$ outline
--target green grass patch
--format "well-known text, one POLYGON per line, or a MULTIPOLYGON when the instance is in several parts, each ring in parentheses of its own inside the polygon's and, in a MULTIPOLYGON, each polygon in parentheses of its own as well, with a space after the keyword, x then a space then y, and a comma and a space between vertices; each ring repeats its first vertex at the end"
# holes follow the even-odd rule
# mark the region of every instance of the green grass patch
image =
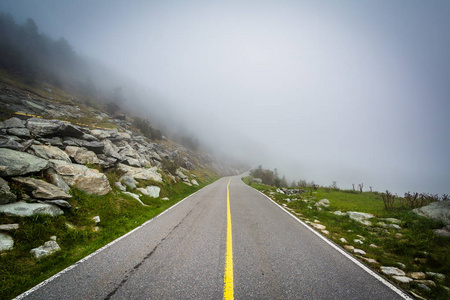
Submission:
MULTIPOLYGON (((180 183, 173 185, 161 184, 161 197, 169 197, 168 201, 159 198, 141 197, 142 201, 150 206, 143 206, 133 198, 122 194, 116 189, 104 196, 89 195, 79 190, 72 189, 72 197, 69 201, 73 208, 65 211, 64 215, 56 217, 41 216, 29 217, 14 217, 0 214, 0 224, 19 223, 19 229, 9 233, 14 238, 14 250, 2 252, 0 256, 0 299, 10 299, 25 291, 121 236, 152 218, 199 189, 213 182, 216 178, 211 177, 203 181, 199 187, 190 186, 180 183), (29 251, 39 246, 50 239, 53 235, 57 235, 57 241, 62 250, 51 256, 37 261, 29 251), (91 219, 98 215, 101 221, 97 224, 91 219)), ((117 175, 112 173, 107 176, 113 181, 117 175)))
MULTIPOLYGON (((263 192, 272 199, 289 209, 305 222, 313 222, 317 220, 324 225, 329 234, 321 233, 341 246, 348 245, 363 250, 367 253, 364 257, 375 259, 379 264, 371 264, 359 258, 364 263, 377 270, 382 266, 391 266, 398 267, 403 264, 405 273, 416 272, 432 272, 444 274, 446 278, 444 282, 435 281, 437 287, 431 287, 431 293, 419 288, 417 283, 400 287, 414 292, 428 299, 449 299, 449 292, 445 289, 450 286, 450 239, 437 236, 433 233, 433 229, 442 228, 443 224, 414 214, 410 209, 402 207, 398 204, 393 208, 388 210, 384 208, 384 204, 380 194, 368 192, 345 191, 321 188, 298 195, 286 195, 277 192, 277 188, 255 183, 251 183, 252 187, 263 192), (350 219, 348 216, 339 216, 334 214, 335 211, 356 211, 374 214, 374 218, 370 219, 374 226, 366 226, 350 219), (395 218, 401 221, 402 229, 386 228, 375 225, 379 222, 389 223, 384 218, 395 218), (322 199, 330 200, 330 206, 318 209, 313 205, 322 199), (342 242, 340 238, 344 238, 348 242, 342 242), (359 244, 356 240, 361 240, 364 244, 359 244)), ((243 178, 244 183, 249 184, 248 178, 243 178)), ((428 275, 428 279, 434 279, 428 275)))

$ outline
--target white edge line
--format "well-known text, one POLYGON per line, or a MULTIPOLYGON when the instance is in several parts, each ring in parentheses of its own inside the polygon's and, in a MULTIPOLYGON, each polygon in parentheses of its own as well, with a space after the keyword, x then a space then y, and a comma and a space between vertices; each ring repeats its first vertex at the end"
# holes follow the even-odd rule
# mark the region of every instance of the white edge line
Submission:
POLYGON ((355 258, 337 245, 326 238, 308 225, 276 202, 272 199, 260 191, 255 189, 245 184, 249 187, 258 192, 264 196, 274 204, 284 211, 316 235, 340 253, 349 259, 368 273, 384 284, 404 299, 407 299, 414 300, 402 290, 397 287, 393 284, 375 272, 355 258))
POLYGON ((210 185, 208 185, 190 195, 173 205, 156 216, 150 219, 134 229, 116 239, 92 253, 76 262, 70 266, 66 268, 49 278, 43 281, 37 285, 12 299, 14 300, 18 300, 22 299, 54 280, 62 275, 67 272, 73 269, 80 264, 104 250, 108 248, 123 239, 129 235, 145 226, 149 223, 156 219, 183 202, 192 196, 193 196, 210 185))

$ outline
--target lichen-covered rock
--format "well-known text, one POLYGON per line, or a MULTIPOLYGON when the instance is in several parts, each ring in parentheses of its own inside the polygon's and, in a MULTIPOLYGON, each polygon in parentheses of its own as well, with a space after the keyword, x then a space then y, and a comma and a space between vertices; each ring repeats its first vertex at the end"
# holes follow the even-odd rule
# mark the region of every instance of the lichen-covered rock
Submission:
POLYGON ((41 171, 42 170, 48 168, 49 165, 48 161, 33 155, 26 153, 4 148, 0 148, 0 176, 4 177, 11 176, 18 176, 41 171))
POLYGON ((34 254, 35 258, 38 259, 51 255, 56 252, 62 250, 56 241, 56 237, 54 235, 50 240, 44 243, 44 245, 38 247, 31 250, 30 253, 34 254))
POLYGON ((33 145, 30 147, 34 154, 39 157, 47 160, 51 159, 62 160, 70 163, 72 161, 71 160, 68 154, 62 150, 58 148, 53 146, 41 145, 33 145))
POLYGON ((421 216, 423 216, 432 219, 436 221, 441 221, 446 225, 450 224, 450 200, 445 201, 435 202, 429 204, 429 205, 414 209, 413 212, 421 216))
POLYGON ((46 199, 50 200, 59 199, 70 199, 72 196, 68 194, 61 189, 52 184, 46 182, 42 180, 37 179, 28 177, 14 177, 12 180, 23 184, 26 190, 31 190, 32 196, 37 199, 46 199))
POLYGON ((59 208, 53 205, 41 203, 28 203, 21 201, 19 202, 12 203, 0 206, 0 212, 10 215, 14 216, 27 217, 37 215, 44 215, 57 216, 65 213, 59 208))
POLYGON ((83 165, 74 164, 68 163, 62 161, 54 160, 50 160, 52 167, 64 180, 69 186, 72 186, 84 191, 89 194, 100 195, 104 195, 108 193, 111 189, 109 182, 106 176, 102 173, 95 169, 91 169, 83 165))
POLYGON ((11 236, 8 235, 3 233, 0 233, 0 251, 10 250, 13 248, 14 242, 11 236))
POLYGON ((15 194, 11 192, 7 181, 6 181, 0 177, 0 204, 5 204, 16 201, 17 198, 15 194))

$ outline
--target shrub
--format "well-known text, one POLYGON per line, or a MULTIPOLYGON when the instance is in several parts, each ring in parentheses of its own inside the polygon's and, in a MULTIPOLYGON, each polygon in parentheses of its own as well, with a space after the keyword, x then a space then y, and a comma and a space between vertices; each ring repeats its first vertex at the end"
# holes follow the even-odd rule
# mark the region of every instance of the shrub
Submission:
POLYGON ((386 209, 392 209, 394 205, 395 200, 395 196, 392 194, 387 190, 386 189, 386 193, 383 193, 381 194, 385 208, 386 209))

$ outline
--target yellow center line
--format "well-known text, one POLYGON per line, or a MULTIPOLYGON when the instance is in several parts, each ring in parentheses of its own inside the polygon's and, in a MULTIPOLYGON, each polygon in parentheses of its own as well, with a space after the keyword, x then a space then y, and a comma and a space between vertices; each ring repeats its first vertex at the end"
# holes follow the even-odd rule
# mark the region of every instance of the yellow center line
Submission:
POLYGON ((233 282, 233 263, 232 240, 232 230, 231 217, 230 208, 229 191, 229 187, 231 180, 230 179, 227 186, 227 233, 226 256, 225 270, 224 283, 224 299, 234 299, 233 282))

